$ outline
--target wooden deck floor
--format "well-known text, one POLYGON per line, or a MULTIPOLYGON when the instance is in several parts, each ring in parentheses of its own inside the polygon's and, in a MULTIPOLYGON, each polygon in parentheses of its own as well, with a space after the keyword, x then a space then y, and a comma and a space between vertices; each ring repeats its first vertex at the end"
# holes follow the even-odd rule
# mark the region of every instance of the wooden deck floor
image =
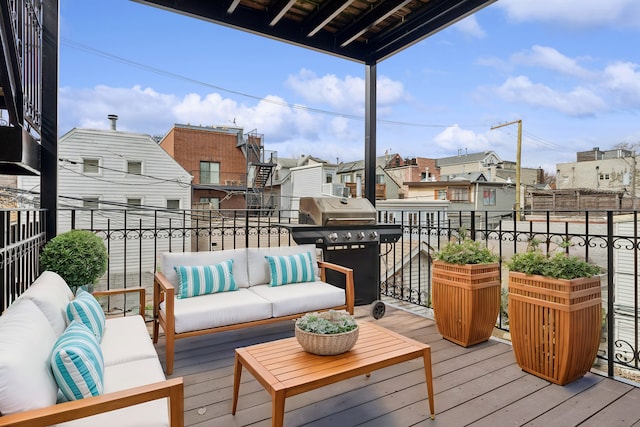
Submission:
MULTIPOLYGON (((427 395, 422 361, 418 359, 373 372, 370 377, 358 377, 289 398, 286 402, 285 426, 326 426, 333 427, 366 426, 396 427, 420 425, 432 427, 481 426, 625 426, 640 425, 640 388, 592 373, 566 386, 557 386, 522 371, 517 365, 510 344, 493 340, 466 349, 442 339, 433 320, 388 306, 386 315, 382 319, 372 320, 366 306, 355 309, 357 317, 375 322, 397 332, 431 345, 432 349, 436 419, 429 420, 427 395)), ((185 426, 271 426, 271 398, 247 371, 243 371, 237 415, 231 416, 234 348, 292 336, 294 323, 289 321, 263 327, 178 340, 174 376, 183 376, 185 381, 185 426)), ((164 345, 162 336, 156 347, 164 363, 164 345)))

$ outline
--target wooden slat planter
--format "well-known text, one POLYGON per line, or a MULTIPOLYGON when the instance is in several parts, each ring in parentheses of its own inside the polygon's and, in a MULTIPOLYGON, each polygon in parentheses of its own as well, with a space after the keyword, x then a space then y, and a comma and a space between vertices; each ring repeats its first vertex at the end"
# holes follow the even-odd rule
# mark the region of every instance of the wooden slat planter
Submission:
POLYGON ((509 272, 509 281, 508 310, 512 344, 517 362, 523 370, 559 385, 563 385, 581 377, 590 370, 596 357, 600 340, 601 326, 601 292, 599 276, 569 280, 551 278, 515 272, 509 272))
POLYGON ((500 309, 500 275, 498 263, 457 265, 437 260, 433 262, 432 277, 432 302, 436 324, 443 337, 448 340, 465 347, 486 341, 491 337, 500 309))

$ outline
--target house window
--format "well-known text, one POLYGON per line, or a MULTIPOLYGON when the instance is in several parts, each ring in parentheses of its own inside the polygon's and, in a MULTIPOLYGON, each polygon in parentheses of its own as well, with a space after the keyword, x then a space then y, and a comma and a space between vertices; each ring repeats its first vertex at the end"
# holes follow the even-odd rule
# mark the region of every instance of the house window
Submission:
POLYGON ((220 180, 220 167, 219 163, 215 162, 210 162, 200 161, 200 184, 219 184, 220 180))
POLYGON ((127 164, 127 173, 130 174, 141 175, 142 173, 142 162, 138 161, 128 161, 127 164))
POLYGON ((98 174, 99 172, 99 159, 83 159, 83 173, 87 173, 98 174))
POLYGON ((449 199, 450 201, 461 202, 465 202, 469 201, 469 197, 468 190, 467 188, 452 188, 449 192, 450 196, 449 199))
POLYGON ((447 200, 447 191, 444 189, 439 189, 441 190, 437 190, 437 200, 447 200))
POLYGON ((385 175, 380 174, 378 175, 376 175, 376 184, 381 184, 385 183, 384 176, 385 175))
POLYGON ((325 178, 325 182, 328 183, 332 183, 333 179, 333 176, 329 173, 327 173, 325 178))
POLYGON ((88 209, 99 209, 99 198, 95 197, 85 197, 82 199, 83 203, 83 208, 88 209))
POLYGON ((341 182, 344 183, 348 183, 352 182, 351 177, 351 175, 345 174, 343 175, 341 175, 341 182))
POLYGON ((199 201, 201 202, 199 203, 210 203, 213 210, 214 209, 219 209, 219 203, 220 205, 219 198, 207 197, 200 197, 199 201))
POLYGON ((167 209, 180 209, 180 200, 178 199, 167 199, 166 204, 167 209))
POLYGON ((485 206, 495 206, 496 204, 496 190, 494 189, 484 189, 483 192, 483 202, 485 206))
POLYGON ((128 210, 129 209, 130 209, 141 206, 142 204, 142 199, 140 198, 127 198, 127 202, 126 202, 128 210))

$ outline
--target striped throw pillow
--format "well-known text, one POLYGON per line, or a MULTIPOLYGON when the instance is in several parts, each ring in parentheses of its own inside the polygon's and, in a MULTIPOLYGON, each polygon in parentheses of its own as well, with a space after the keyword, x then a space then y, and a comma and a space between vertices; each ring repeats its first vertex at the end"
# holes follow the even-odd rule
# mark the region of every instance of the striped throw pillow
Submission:
POLYGON ((69 400, 77 400, 87 397, 100 395, 103 391, 104 363, 102 352, 99 343, 91 330, 78 320, 73 320, 56 342, 53 347, 50 359, 51 367, 54 377, 63 396, 69 400))
POLYGON ((220 292, 233 291, 239 289, 232 274, 233 259, 228 260, 215 265, 195 266, 173 266, 179 278, 179 289, 177 295, 178 298, 186 298, 201 295, 220 292))
POLYGON ((74 320, 79 320, 93 332, 99 342, 101 341, 105 326, 105 315, 103 310, 99 303, 92 294, 82 289, 78 289, 75 298, 67 304, 66 312, 68 323, 70 323, 74 320))
POLYGON ((312 253, 310 252, 285 256, 265 256, 270 268, 270 286, 278 286, 291 283, 310 282, 316 280, 314 272, 312 253))

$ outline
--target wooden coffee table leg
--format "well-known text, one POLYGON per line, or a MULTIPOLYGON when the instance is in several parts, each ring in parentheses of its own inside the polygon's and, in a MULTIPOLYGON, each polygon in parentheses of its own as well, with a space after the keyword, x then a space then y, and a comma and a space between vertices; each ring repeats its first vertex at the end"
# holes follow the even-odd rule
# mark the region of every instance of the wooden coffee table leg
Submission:
POLYGON ((237 407, 237 403, 238 399, 240 382, 241 381, 242 365, 239 359, 238 353, 236 351, 235 355, 234 376, 233 402, 232 405, 232 415, 235 415, 237 407))
POLYGON ((272 427, 282 427, 284 419, 285 399, 285 390, 275 390, 272 394, 272 427))
POLYGON ((431 419, 435 419, 434 400, 433 382, 432 375, 432 368, 430 346, 429 348, 424 349, 423 356, 424 365, 427 387, 431 419))

